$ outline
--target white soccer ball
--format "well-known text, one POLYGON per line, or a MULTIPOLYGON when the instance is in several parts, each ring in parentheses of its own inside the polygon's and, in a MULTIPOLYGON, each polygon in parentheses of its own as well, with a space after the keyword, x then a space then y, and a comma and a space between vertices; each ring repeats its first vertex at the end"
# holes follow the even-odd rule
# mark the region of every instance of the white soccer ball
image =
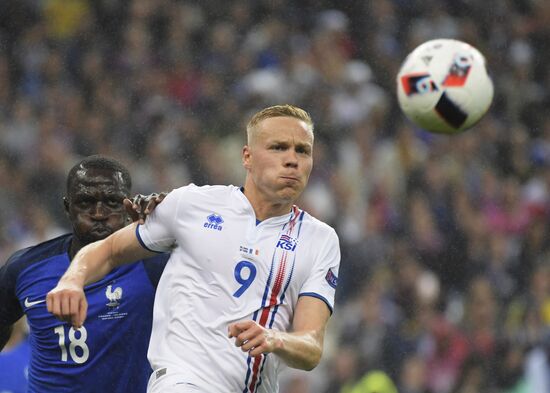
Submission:
POLYGON ((468 129, 478 122, 487 111, 493 99, 493 84, 487 72, 485 58, 476 48, 464 42, 451 39, 437 39, 423 43, 411 52, 404 61, 397 76, 397 92, 400 108, 411 121, 427 131, 439 133, 454 134, 468 129))

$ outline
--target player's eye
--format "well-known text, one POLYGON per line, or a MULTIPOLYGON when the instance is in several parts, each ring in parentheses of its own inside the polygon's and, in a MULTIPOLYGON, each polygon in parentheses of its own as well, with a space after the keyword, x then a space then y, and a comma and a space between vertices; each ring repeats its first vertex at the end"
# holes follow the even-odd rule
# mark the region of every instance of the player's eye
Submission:
POLYGON ((112 208, 117 208, 121 206, 122 204, 122 200, 117 199, 113 198, 111 198, 106 201, 106 205, 112 208))
POLYGON ((79 199, 74 202, 74 205, 80 208, 87 208, 91 206, 94 202, 93 200, 89 199, 79 199))
POLYGON ((311 153, 311 149, 309 147, 305 146, 299 146, 297 147, 296 148, 296 152, 300 154, 310 155, 311 153))

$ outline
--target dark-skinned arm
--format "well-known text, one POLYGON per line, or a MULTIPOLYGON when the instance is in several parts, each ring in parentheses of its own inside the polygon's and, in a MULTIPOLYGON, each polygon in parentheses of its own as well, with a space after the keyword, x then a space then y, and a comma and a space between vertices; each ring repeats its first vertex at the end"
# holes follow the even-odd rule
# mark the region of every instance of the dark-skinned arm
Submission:
POLYGON ((9 340, 13 330, 13 325, 0 325, 0 351, 1 351, 9 340))

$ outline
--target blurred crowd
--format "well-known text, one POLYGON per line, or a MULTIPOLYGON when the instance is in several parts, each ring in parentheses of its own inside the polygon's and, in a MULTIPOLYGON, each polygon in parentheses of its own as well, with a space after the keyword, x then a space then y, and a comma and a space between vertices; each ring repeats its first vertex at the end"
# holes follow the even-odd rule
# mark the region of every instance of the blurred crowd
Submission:
POLYGON ((136 194, 170 189, 187 183, 240 185, 244 175, 239 158, 249 115, 262 107, 278 103, 293 103, 309 111, 315 122, 315 167, 300 206, 335 227, 341 239, 342 257, 336 308, 327 333, 323 363, 311 373, 287 372, 281 393, 550 393, 550 2, 542 0, 340 0, 201 0, 3 0, 0 19, 0 265, 15 251, 69 230, 61 202, 68 170, 80 157, 99 152, 117 158, 131 169, 136 194), (423 41, 435 38, 456 38, 471 43, 485 55, 495 86, 495 99, 487 116, 471 130, 453 137, 430 134, 415 127, 399 112, 395 95, 395 76, 406 54, 423 41))

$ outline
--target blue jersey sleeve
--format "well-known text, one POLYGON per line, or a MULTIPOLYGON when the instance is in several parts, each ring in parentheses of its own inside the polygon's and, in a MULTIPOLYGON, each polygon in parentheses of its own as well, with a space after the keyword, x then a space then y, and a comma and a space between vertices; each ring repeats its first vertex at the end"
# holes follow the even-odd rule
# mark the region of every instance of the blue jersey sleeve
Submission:
POLYGON ((155 290, 157 286, 163 271, 169 258, 170 254, 166 253, 163 253, 156 256, 143 260, 143 264, 149 279, 155 290))
POLYGON ((16 287, 17 279, 21 269, 22 265, 17 263, 19 256, 23 254, 26 250, 21 250, 8 259, 8 262, 0 268, 0 326, 7 326, 11 325, 21 318, 24 314, 16 294, 16 287))

